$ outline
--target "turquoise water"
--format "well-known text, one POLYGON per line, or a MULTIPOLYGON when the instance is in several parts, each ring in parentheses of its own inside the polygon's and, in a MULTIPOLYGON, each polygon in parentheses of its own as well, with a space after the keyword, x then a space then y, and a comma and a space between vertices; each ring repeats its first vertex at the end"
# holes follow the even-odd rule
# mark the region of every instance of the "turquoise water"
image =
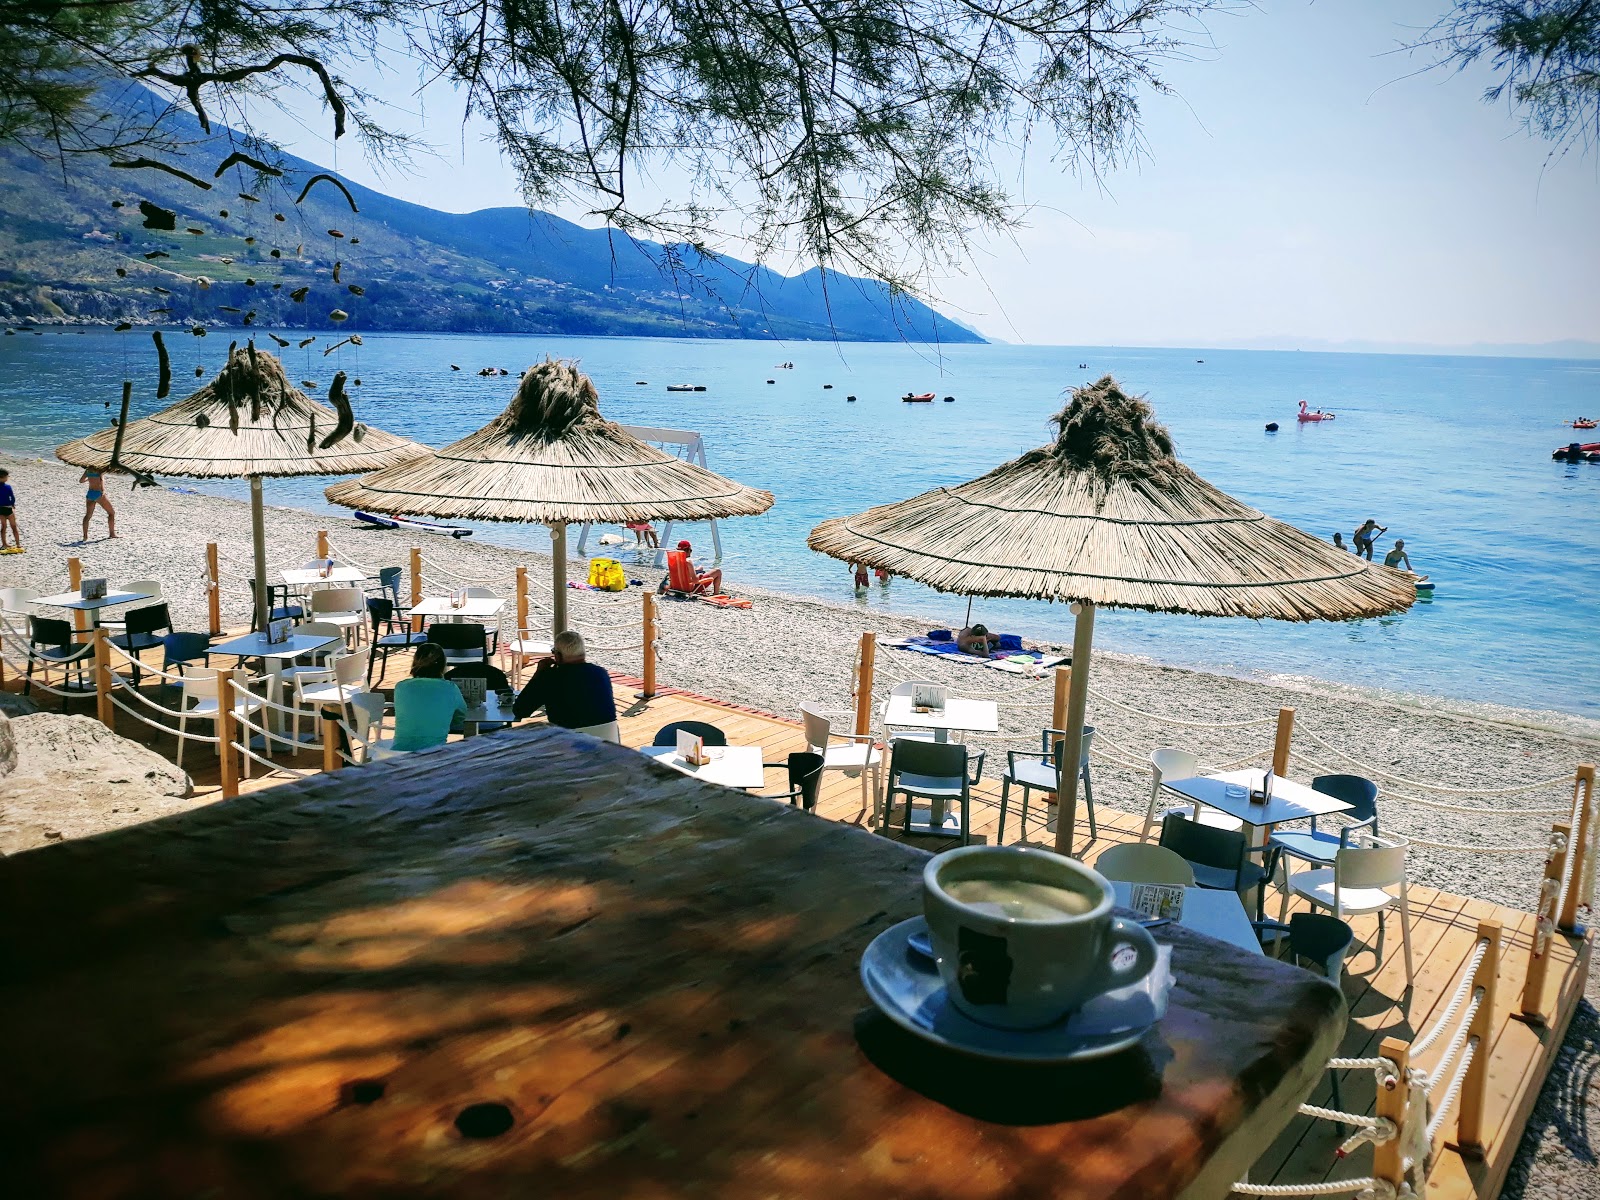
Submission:
MULTIPOLYGON (((479 427, 509 401, 520 369, 545 354, 578 358, 600 387, 605 414, 624 423, 696 429, 705 436, 711 468, 774 492, 778 502, 767 516, 723 523, 724 565, 732 585, 741 580, 842 602, 924 613, 940 625, 960 620, 965 603, 901 581, 857 599, 845 566, 807 550, 804 536, 819 520, 969 478, 1045 440, 1064 388, 1109 372, 1149 398, 1193 469, 1254 506, 1326 537, 1372 516, 1406 541, 1415 567, 1438 581, 1437 597, 1393 618, 1304 626, 1107 611, 1098 621, 1097 644, 1175 664, 1313 676, 1350 683, 1600 716, 1596 594, 1600 591, 1600 465, 1552 463, 1549 451, 1575 436, 1561 424, 1579 414, 1600 415, 1600 362, 1280 352, 993 346, 955 346, 938 353, 903 345, 370 334, 360 350, 288 352, 291 375, 326 382, 337 365, 363 381, 356 400, 362 419, 437 446, 479 427), (1298 427, 1292 417, 1298 398, 1339 413, 1332 424, 1298 427), (902 405, 906 390, 957 396, 955 404, 902 405), (666 394, 664 385, 682 381, 707 384, 705 393, 666 394), (486 364, 510 369, 506 378, 472 374, 486 364)), ((153 355, 147 337, 98 332, 0 338, 0 446, 36 454, 102 423, 127 371, 136 382, 136 415, 155 409, 153 355)), ((1070 637, 1070 614, 1060 605, 979 600, 974 614, 992 625, 1058 639, 1070 637)), ((173 339, 178 386, 219 365, 228 334, 173 339)), ((268 501, 324 509, 323 479, 271 482, 268 501)), ((547 548, 544 531, 506 525, 485 531, 496 540, 547 548)), ((237 496, 241 487, 199 485, 237 496)))

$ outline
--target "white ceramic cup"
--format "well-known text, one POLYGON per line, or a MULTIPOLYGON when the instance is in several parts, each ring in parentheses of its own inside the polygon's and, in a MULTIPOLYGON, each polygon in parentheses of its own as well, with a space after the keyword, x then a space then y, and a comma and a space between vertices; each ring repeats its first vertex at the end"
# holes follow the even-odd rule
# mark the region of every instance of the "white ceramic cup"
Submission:
POLYGON ((1029 848, 976 846, 956 849, 935 856, 924 868, 924 911, 935 956, 949 1001, 964 1014, 987 1025, 1010 1029, 1035 1029, 1053 1024, 1106 990, 1135 982, 1153 968, 1158 955, 1151 935, 1136 922, 1113 916, 1114 895, 1108 880, 1081 863, 1047 851, 1029 848), (1006 903, 1013 894, 1022 898, 1019 903, 1006 903))

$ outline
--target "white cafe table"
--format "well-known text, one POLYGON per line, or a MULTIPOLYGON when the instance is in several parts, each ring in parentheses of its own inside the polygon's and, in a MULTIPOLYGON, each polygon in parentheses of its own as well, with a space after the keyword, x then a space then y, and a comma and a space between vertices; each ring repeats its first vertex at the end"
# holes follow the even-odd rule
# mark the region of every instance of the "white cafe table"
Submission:
POLYGON ((744 746, 704 747, 710 761, 695 767, 679 756, 675 746, 648 746, 640 748, 640 753, 699 780, 738 789, 758 790, 764 786, 763 753, 760 746, 744 746))
POLYGON ((936 741, 945 742, 951 730, 996 733, 1000 728, 997 702, 949 695, 943 708, 926 712, 915 712, 911 695, 890 695, 884 708, 882 720, 885 726, 932 730, 936 741))
POLYGON ((345 585, 364 581, 367 577, 365 573, 357 568, 339 565, 332 568, 326 573, 317 568, 284 570, 281 575, 288 586, 298 588, 345 585))
POLYGON ((342 641, 342 637, 292 633, 285 642, 270 643, 264 633, 250 633, 211 646, 208 653, 248 658, 291 660, 342 641))
POLYGON ((414 617, 434 617, 462 619, 491 617, 497 615, 506 604, 506 599, 498 597, 467 597, 460 607, 452 607, 448 597, 426 597, 408 610, 408 615, 414 617))
MULTIPOLYGON (((1239 895, 1234 891, 1185 887, 1183 909, 1176 923, 1194 931, 1254 953, 1262 953, 1261 946, 1239 895)), ((1131 907, 1132 882, 1111 881, 1117 904, 1131 907)))
POLYGON ((84 599, 79 591, 72 591, 36 598, 34 604, 90 613, 91 625, 99 626, 99 610, 113 606, 131 604, 144 600, 154 599, 153 594, 121 591, 108 591, 106 596, 96 599, 84 599))
MULTIPOLYGON (((1163 781, 1163 786, 1199 804, 1214 808, 1242 821, 1249 832, 1262 830, 1278 824, 1347 811, 1352 807, 1349 803, 1282 776, 1274 776, 1271 799, 1265 803, 1250 800, 1250 792, 1261 788, 1265 772, 1259 768, 1220 773, 1215 775, 1163 781), (1229 795, 1229 786, 1245 789, 1242 795, 1229 795)), ((1260 840, 1256 837, 1251 837, 1252 845, 1260 840)))

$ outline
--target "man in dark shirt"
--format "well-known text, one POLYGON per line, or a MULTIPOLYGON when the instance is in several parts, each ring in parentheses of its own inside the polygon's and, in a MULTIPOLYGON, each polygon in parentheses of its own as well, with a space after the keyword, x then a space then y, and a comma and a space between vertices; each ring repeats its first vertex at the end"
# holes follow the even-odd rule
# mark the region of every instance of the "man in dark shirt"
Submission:
POLYGON ((617 718, 610 676, 604 668, 587 662, 585 644, 580 634, 568 629, 555 637, 552 657, 539 662, 532 679, 524 687, 513 704, 516 719, 525 719, 543 707, 551 724, 574 729, 590 729, 615 722, 617 718))

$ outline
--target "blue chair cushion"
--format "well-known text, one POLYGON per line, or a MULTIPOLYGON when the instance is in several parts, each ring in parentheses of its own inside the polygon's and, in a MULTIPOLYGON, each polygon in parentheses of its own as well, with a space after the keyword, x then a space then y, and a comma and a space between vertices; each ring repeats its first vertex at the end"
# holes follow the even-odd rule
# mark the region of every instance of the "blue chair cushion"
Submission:
POLYGON ((960 798, 963 782, 961 777, 939 777, 902 772, 897 775, 892 790, 911 793, 925 797, 935 796, 960 798))
POLYGON ((1293 857, 1325 865, 1332 865, 1340 847, 1339 835, 1320 831, 1298 831, 1271 835, 1270 842, 1272 846, 1293 857))

